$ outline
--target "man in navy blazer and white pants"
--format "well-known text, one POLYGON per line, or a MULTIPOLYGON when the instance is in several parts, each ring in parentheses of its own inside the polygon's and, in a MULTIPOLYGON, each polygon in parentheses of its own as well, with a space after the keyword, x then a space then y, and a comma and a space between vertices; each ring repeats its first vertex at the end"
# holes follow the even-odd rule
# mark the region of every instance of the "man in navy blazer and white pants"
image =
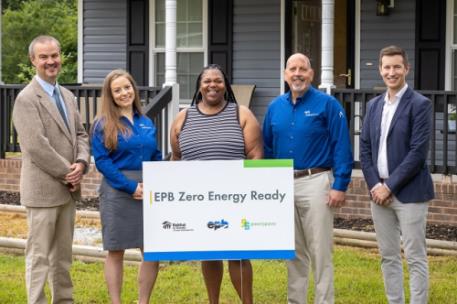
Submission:
POLYGON ((387 92, 371 100, 368 104, 360 139, 360 157, 362 170, 372 198, 371 209, 378 242, 382 259, 381 264, 386 294, 389 303, 405 303, 400 241, 402 241, 410 275, 410 303, 418 304, 427 303, 428 291, 428 267, 425 234, 428 201, 434 198, 433 184, 426 162, 432 128, 432 104, 428 99, 408 87, 406 79, 409 69, 407 56, 404 50, 395 46, 390 46, 381 50, 379 58, 379 71, 387 88, 387 92))

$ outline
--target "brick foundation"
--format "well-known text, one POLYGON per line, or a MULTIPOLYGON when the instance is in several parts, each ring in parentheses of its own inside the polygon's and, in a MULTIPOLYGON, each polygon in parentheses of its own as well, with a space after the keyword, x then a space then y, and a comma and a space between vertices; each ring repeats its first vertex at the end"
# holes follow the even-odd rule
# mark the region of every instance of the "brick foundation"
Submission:
MULTIPOLYGON (((429 204, 428 223, 435 224, 444 224, 457 226, 457 181, 452 182, 449 177, 443 177, 441 181, 434 181, 435 193, 435 199, 429 204)), ((336 216, 344 218, 371 218, 370 204, 367 186, 363 178, 364 177, 353 177, 347 193, 347 204, 336 213, 336 216)))
MULTIPOLYGON (((457 181, 453 181, 448 177, 442 177, 439 181, 435 179, 434 185, 436 198, 432 201, 429 207, 428 222, 432 224, 444 224, 457 226, 457 181)), ((336 212, 336 217, 349 218, 371 218, 369 198, 367 187, 363 177, 357 176, 353 176, 350 186, 347 193, 347 204, 336 212)), ((19 192, 19 186, 21 159, 0 159, 0 191, 6 191, 19 192)), ((98 173, 93 164, 91 164, 90 170, 84 177, 82 184, 82 193, 83 197, 97 197, 97 189, 102 176, 98 173)))
MULTIPOLYGON (((0 159, 0 191, 6 191, 19 192, 19 185, 21 165, 21 158, 10 158, 8 159, 0 159)), ((101 175, 91 163, 89 171, 84 177, 82 183, 82 197, 97 197, 97 188, 101 180, 101 175)))

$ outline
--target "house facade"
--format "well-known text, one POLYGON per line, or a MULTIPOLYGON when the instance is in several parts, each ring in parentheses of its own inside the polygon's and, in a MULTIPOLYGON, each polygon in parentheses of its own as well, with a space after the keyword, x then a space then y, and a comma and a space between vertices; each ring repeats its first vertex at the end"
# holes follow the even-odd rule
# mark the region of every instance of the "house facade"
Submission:
POLYGON ((454 90, 457 85, 457 16, 457 0, 296 0, 79 0, 79 60, 78 83, 101 83, 106 74, 114 68, 125 68, 132 72, 140 85, 159 86, 168 81, 165 76, 172 70, 172 81, 179 83, 181 103, 188 103, 195 88, 195 79, 202 67, 210 63, 218 63, 224 68, 232 82, 238 84, 256 84, 251 110, 261 119, 270 100, 284 90, 282 72, 286 58, 292 53, 298 51, 308 54, 317 73, 314 85, 323 87, 352 88, 382 88, 383 84, 378 72, 378 51, 386 45, 395 44, 407 49, 412 69, 408 78, 410 86, 423 90, 454 90), (175 58, 170 66, 167 56, 175 58))
MULTIPOLYGON (((285 90, 283 71, 287 57, 294 52, 302 52, 308 55, 317 73, 314 85, 323 89, 340 88, 337 98, 351 111, 348 116, 356 164, 358 159, 358 137, 365 101, 374 95, 373 89, 383 89, 384 85, 378 71, 378 52, 384 46, 393 44, 401 46, 408 52, 411 68, 408 78, 409 85, 416 89, 433 91, 424 92, 432 101, 434 108, 434 124, 428 165, 434 174, 436 198, 430 205, 428 218, 430 223, 457 225, 457 134, 445 125, 457 103, 457 0, 176 0, 78 0, 78 83, 100 85, 111 69, 124 68, 131 72, 139 84, 147 86, 173 85, 173 99, 185 104, 189 102, 195 89, 195 80, 203 66, 212 63, 221 64, 233 84, 256 84, 251 108, 261 122, 268 105, 273 98, 285 90)), ((340 217, 370 217, 369 195, 361 171, 354 170, 348 196, 348 205, 337 212, 340 217)), ((8 119, 15 95, 21 88, 0 85, 1 95, 0 114, 0 153, 17 151, 17 141, 8 119)), ((18 191, 20 160, 1 158, 0 173, 0 190, 18 191)), ((90 86, 74 87, 80 93, 76 94, 82 108, 89 106, 88 94, 95 105, 98 96, 90 86)), ((163 118, 161 129, 163 148, 168 146, 168 126, 176 108, 166 101, 171 110, 158 115, 163 118)), ((83 187, 85 196, 95 196, 100 176, 93 167, 83 187)), ((91 111, 86 111, 84 117, 89 123, 91 111)))

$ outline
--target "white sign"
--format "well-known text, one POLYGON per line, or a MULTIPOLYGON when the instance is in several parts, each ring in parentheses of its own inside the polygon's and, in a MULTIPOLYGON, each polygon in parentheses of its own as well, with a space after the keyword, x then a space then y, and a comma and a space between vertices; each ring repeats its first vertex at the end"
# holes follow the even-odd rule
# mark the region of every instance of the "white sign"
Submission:
POLYGON ((144 240, 144 260, 209 260, 232 259, 290 259, 294 257, 294 241, 293 164, 292 160, 232 160, 228 161, 189 161, 143 162, 144 198, 143 202, 144 240))

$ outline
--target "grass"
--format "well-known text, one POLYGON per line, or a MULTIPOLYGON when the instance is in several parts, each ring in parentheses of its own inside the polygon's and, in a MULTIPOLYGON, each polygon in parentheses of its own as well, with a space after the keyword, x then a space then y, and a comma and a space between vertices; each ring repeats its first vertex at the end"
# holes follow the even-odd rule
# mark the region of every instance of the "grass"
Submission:
MULTIPOLYGON (((387 303, 384 296, 383 286, 379 263, 379 257, 376 251, 336 246, 334 255, 335 273, 335 299, 337 304, 387 303)), ((196 262, 186 262, 184 263, 163 263, 151 300, 153 304, 196 303, 207 303, 207 299, 204 284, 200 271, 200 265, 196 262)), ((253 261, 254 275, 254 293, 255 303, 266 304, 287 303, 287 275, 284 261, 266 261, 253 261)), ((74 283, 75 303, 108 303, 109 299, 103 277, 103 262, 86 263, 79 261, 75 261, 72 268, 72 275, 74 283)), ((430 304, 457 303, 457 257, 430 257, 430 304)), ((8 254, 0 254, 0 303, 26 303, 24 283, 24 256, 15 256, 8 254)), ((136 303, 137 295, 136 277, 137 273, 137 266, 130 266, 126 265, 124 273, 123 303, 136 303)), ((240 303, 230 282, 227 272, 225 272, 221 293, 221 304, 240 303)), ((313 288, 310 287, 309 304, 313 299, 313 288)))

